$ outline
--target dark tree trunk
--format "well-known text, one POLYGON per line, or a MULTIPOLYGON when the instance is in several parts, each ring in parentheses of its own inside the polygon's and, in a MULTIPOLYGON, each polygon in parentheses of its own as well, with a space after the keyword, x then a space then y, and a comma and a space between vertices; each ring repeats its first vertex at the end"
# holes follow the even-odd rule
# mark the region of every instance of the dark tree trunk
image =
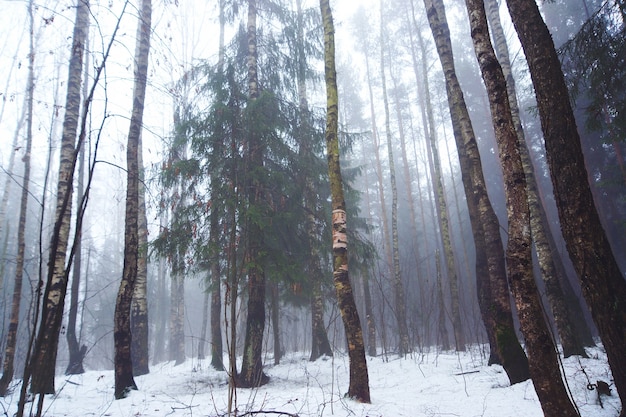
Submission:
MULTIPOLYGON (((535 2, 530 0, 506 0, 512 20, 527 58, 537 99, 539 114, 544 135, 547 154, 562 231, 571 258, 580 280, 584 296, 590 308, 606 352, 616 387, 623 405, 626 404, 626 321, 626 282, 616 262, 595 206, 589 183, 579 136, 560 64, 552 39, 535 2)), ((626 415, 623 407, 621 415, 626 415)))
POLYGON ((498 220, 489 199, 476 140, 461 88, 456 76, 449 32, 442 0, 423 0, 446 80, 446 88, 463 181, 476 248, 477 256, 476 268, 478 300, 485 325, 491 327, 498 352, 497 357, 501 362, 512 384, 529 379, 528 361, 515 333, 512 316, 504 257, 504 252, 498 220))
POLYGON ((523 130, 518 106, 514 79, 512 74, 506 38, 500 20, 497 0, 486 0, 485 6, 495 45, 495 49, 505 78, 512 118, 519 143, 520 154, 526 177, 530 213, 532 238, 535 246, 543 279, 557 329, 562 343, 564 356, 579 355, 587 357, 581 339, 576 337, 573 318, 568 310, 556 267, 555 262, 558 252, 553 252, 550 247, 551 234, 545 212, 541 203, 533 166, 523 130))
POLYGON ((54 384, 57 349, 62 321, 68 278, 66 267, 66 257, 69 238, 75 163, 76 139, 81 96, 80 92, 83 58, 90 13, 88 0, 78 0, 74 30, 72 51, 68 73, 66 100, 66 106, 61 143, 60 164, 57 188, 57 200, 54 229, 51 240, 46 288, 44 293, 41 322, 35 343, 34 354, 30 363, 32 369, 31 392, 38 394, 50 394, 55 392, 54 384))
POLYGON ((529 370, 544 413, 549 417, 577 416, 578 414, 570 400, 561 376, 557 350, 543 316, 541 301, 534 279, 532 266, 530 214, 526 181, 520 151, 522 144, 518 139, 512 118, 505 79, 490 40, 486 16, 482 0, 466 0, 474 49, 488 95, 492 120, 503 170, 508 223, 507 270, 528 352, 529 370))
POLYGON ((115 355, 114 359, 115 389, 115 399, 125 398, 129 391, 137 389, 133 374, 133 366, 131 352, 132 343, 131 324, 131 305, 138 273, 139 247, 139 153, 148 69, 148 60, 150 49, 151 17, 151 0, 142 0, 139 18, 135 56, 135 79, 133 95, 133 106, 128 135, 127 154, 127 183, 125 225, 124 265, 122 278, 117 296, 114 319, 114 333, 115 355))
POLYGON ((272 283, 271 288, 271 299, 272 309, 271 314, 272 328, 274 355, 274 364, 277 365, 279 364, 282 357, 281 343, 280 336, 280 311, 279 288, 277 283, 272 283))
POLYGON ((13 378, 14 372, 14 361, 17 343, 17 338, 22 292, 26 244, 25 233, 30 181, 32 139, 34 88, 34 59, 35 55, 33 37, 33 0, 28 2, 28 10, 30 27, 28 72, 27 97, 25 101, 27 109, 26 123, 27 129, 25 150, 22 159, 24 166, 18 226, 17 243, 17 253, 15 277, 9 322, 9 326, 6 338, 5 353, 3 364, 3 373, 0 379, 0 396, 4 397, 13 378))
POLYGON ((350 369, 348 396, 358 401, 370 403, 369 379, 361 325, 353 294, 348 272, 348 250, 346 216, 346 210, 339 156, 338 125, 338 98, 335 57, 334 27, 331 8, 328 0, 320 0, 320 8, 323 20, 325 53, 325 72, 327 103, 326 130, 325 136, 331 192, 332 220, 333 280, 347 338, 350 369))
POLYGON ((211 364, 217 371, 224 371, 223 356, 223 349, 221 323, 222 318, 221 287, 219 260, 219 258, 212 263, 211 280, 212 280, 211 291, 210 321, 211 331, 211 364))
MULTIPOLYGON (((242 387, 257 387, 269 383, 269 377, 263 372, 262 353, 263 334, 265 325, 265 303, 266 281, 263 265, 263 230, 257 220, 248 218, 247 223, 247 247, 248 307, 242 367, 237 379, 237 386, 242 387)), ((248 0, 248 20, 247 24, 249 109, 252 112, 256 110, 256 102, 259 98, 257 51, 257 13, 256 0, 248 0)), ((251 172, 263 167, 264 150, 255 130, 255 126, 249 126, 247 150, 247 157, 251 172)), ((247 198, 250 206, 263 210, 264 203, 263 199, 264 187, 259 177, 249 173, 247 198)))
POLYGON ((205 359, 205 349, 206 343, 208 322, 210 299, 210 294, 208 286, 208 279, 205 278, 204 289, 203 293, 202 314, 202 318, 201 331, 198 342, 197 347, 197 356, 199 360, 205 359))

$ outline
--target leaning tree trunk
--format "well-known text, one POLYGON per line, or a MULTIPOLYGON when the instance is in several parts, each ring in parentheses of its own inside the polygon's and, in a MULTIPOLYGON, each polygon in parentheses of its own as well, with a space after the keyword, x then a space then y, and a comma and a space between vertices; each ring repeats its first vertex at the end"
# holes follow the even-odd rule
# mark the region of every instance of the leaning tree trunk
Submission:
POLYGON ((532 264, 530 214, 526 182, 520 151, 522 144, 518 139, 511 113, 505 78, 498 62, 490 40, 486 16, 482 0, 466 0, 474 49, 488 95, 492 120, 504 176, 504 188, 507 208, 508 230, 508 240, 506 256, 508 273, 528 354, 529 368, 532 380, 543 410, 547 417, 568 416, 574 417, 578 415, 569 397, 561 376, 557 350, 545 320, 538 291, 534 280, 532 264))
POLYGON ((34 84, 34 63, 33 22, 33 0, 28 2, 28 8, 30 27, 28 72, 27 93, 26 103, 27 107, 26 125, 27 129, 25 150, 22 159, 24 166, 17 238, 17 249, 16 268, 11 309, 5 349, 5 354, 3 364, 3 373, 0 379, 0 396, 4 397, 11 382, 14 374, 14 361, 16 349, 22 291, 26 242, 25 235, 27 210, 29 194, 30 178, 30 160, 32 145, 33 106, 34 84))
POLYGON ((395 309, 394 309, 398 326, 399 348, 399 356, 407 355, 411 350, 409 339, 406 315, 406 307, 405 294, 400 267, 399 241, 398 228, 398 194, 396 180, 395 163, 394 159, 390 121, 390 114, 387 91, 385 69, 385 58, 384 49, 385 45, 384 36, 383 1, 381 0, 380 5, 381 20, 380 25, 381 45, 380 52, 381 78, 385 116, 386 137, 389 165, 389 172, 392 194, 392 203, 391 207, 392 211, 391 221, 392 237, 392 262, 391 269, 393 274, 392 285, 394 289, 395 309))
POLYGON ((536 95, 546 149, 563 236, 572 261, 580 279, 584 297, 590 307, 608 358, 615 384, 623 406, 621 416, 626 415, 626 350, 626 283, 613 254, 593 200, 578 132, 567 89, 552 39, 535 2, 530 0, 506 0, 512 20, 527 58, 536 95))
POLYGON ((443 68, 454 136, 457 143, 457 148, 476 248, 477 289, 481 313, 486 326, 491 326, 499 356, 512 384, 529 379, 528 361, 520 345, 514 330, 504 258, 504 252, 498 220, 489 199, 475 136, 462 91, 456 76, 449 31, 442 0, 424 0, 428 19, 443 68))
POLYGON ((497 0, 486 0, 485 7, 497 54, 506 82, 506 86, 509 99, 512 118, 520 146, 519 147, 526 178, 529 203, 532 236, 537 254, 542 276, 558 333, 562 344, 564 356, 578 355, 586 356, 581 339, 576 337, 573 317, 568 310, 557 272, 554 258, 559 255, 552 251, 549 244, 549 238, 550 231, 546 215, 541 203, 533 167, 521 122, 514 79, 512 74, 506 38, 500 20, 497 0))
POLYGON ((46 287, 44 293, 41 321, 34 349, 35 354, 30 363, 32 369, 31 392, 38 394, 49 394, 55 391, 54 384, 57 349, 64 308, 65 297, 67 288, 66 257, 69 237, 72 206, 73 179, 76 160, 75 147, 81 96, 80 92, 83 57, 89 22, 89 0, 78 0, 74 30, 72 51, 69 64, 65 112, 61 142, 60 163, 56 195, 57 200, 54 227, 51 240, 46 287))
MULTIPOLYGON (((241 387, 257 387, 269 383, 269 377, 263 372, 262 353, 263 334, 265 325, 265 299, 266 281, 263 263, 263 232, 262 227, 256 219, 247 218, 247 244, 248 308, 242 366, 241 371, 237 378, 237 384, 241 387)), ((264 156, 264 150, 254 126, 249 125, 247 156, 249 166, 247 190, 247 198, 251 207, 255 207, 263 211, 263 202, 264 185, 258 175, 252 173, 262 168, 264 156)), ((256 0, 248 0, 248 16, 247 31, 248 53, 248 77, 249 97, 248 104, 250 112, 256 112, 258 108, 257 101, 259 97, 258 74, 257 29, 257 13, 256 0)))
MULTIPOLYGON (((133 366, 131 352, 132 341, 131 328, 131 306, 138 274, 139 250, 139 186, 140 172, 139 159, 140 143, 148 69, 148 61, 150 49, 151 15, 152 11, 151 0, 142 0, 137 33, 137 39, 135 55, 135 78, 133 96, 133 106, 128 135, 127 154, 127 183, 125 225, 124 265, 122 278, 117 296, 114 318, 114 336, 115 354, 114 358, 115 394, 116 399, 124 398, 130 390, 137 390, 133 375, 133 366)), ((147 362, 142 364, 147 367, 147 362)))
POLYGON ((334 25, 329 0, 320 0, 320 6, 324 28, 325 62, 325 71, 327 104, 326 133, 325 133, 331 192, 332 216, 333 280, 347 338, 350 364, 350 378, 348 396, 358 401, 370 403, 369 380, 362 331, 360 321, 353 294, 348 272, 348 250, 346 216, 346 210, 339 156, 338 125, 338 97, 335 61, 334 25))

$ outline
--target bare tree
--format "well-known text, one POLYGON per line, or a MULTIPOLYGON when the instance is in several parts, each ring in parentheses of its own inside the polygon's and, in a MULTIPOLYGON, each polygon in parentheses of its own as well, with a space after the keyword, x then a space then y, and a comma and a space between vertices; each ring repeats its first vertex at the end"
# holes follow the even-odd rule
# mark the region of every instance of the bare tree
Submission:
POLYGON ((14 361, 16 349, 22 291, 22 287, 24 271, 24 262, 26 245, 25 236, 26 222, 30 180, 33 126, 34 65, 35 55, 33 33, 33 0, 28 2, 28 10, 30 30, 29 45, 27 91, 26 104, 26 144, 22 160, 24 164, 23 180, 22 184, 17 238, 17 254, 12 303, 3 364, 3 373, 0 379, 0 396, 5 396, 14 374, 14 361))
POLYGON ((54 383, 57 348, 61 326, 67 285, 66 256, 69 238, 73 188, 73 182, 76 159, 76 142, 81 93, 80 91, 84 52, 90 13, 88 0, 78 0, 68 75, 64 122, 61 143, 60 164, 56 196, 57 200, 54 225, 49 254, 48 276, 44 293, 44 301, 38 335, 31 364, 32 370, 31 392, 39 394, 54 393, 54 383))
POLYGON ((490 40, 485 10, 482 0, 466 0, 475 53, 488 94, 492 121, 497 141, 500 159, 503 169, 508 225, 508 240, 506 253, 507 271, 528 353, 529 370, 543 410, 546 416, 579 416, 570 400, 562 379, 558 359, 558 353, 544 318, 541 302, 534 278, 532 264, 530 214, 526 182, 520 151, 521 144, 516 133, 510 108, 505 79, 490 40))
POLYGON ((137 390, 133 375, 133 368, 131 352, 132 341, 131 328, 131 304, 138 272, 139 244, 139 179, 140 175, 139 160, 140 141, 143 124, 144 105, 148 72, 148 61, 150 50, 151 16, 152 12, 151 0, 142 0, 138 24, 135 55, 135 70, 132 111, 128 135, 127 152, 127 183, 125 225, 124 269, 122 278, 117 296, 114 321, 115 363, 115 399, 125 398, 129 390, 137 390))
POLYGON ((343 190, 343 183, 340 166, 339 155, 338 126, 338 99, 335 56, 334 25, 329 0, 320 0, 320 6, 324 28, 325 62, 325 70, 327 105, 326 130, 326 143, 331 191, 332 221, 333 276, 338 302, 342 317, 348 342, 348 351, 350 362, 350 378, 348 396, 362 402, 370 403, 369 380, 362 331, 359 317, 356 307, 348 272, 348 250, 346 216, 346 208, 343 190))
POLYGON ((500 360, 512 384, 529 379, 528 361, 514 331, 504 257, 504 252, 498 221, 488 196, 476 139, 463 94, 456 75, 449 31, 442 0, 424 0, 427 15, 444 72, 448 101, 461 169, 462 178, 467 198, 470 218, 476 249, 477 288, 480 308, 486 328, 491 334, 497 350, 495 357, 500 360))
POLYGON ((580 279, 584 297, 589 305, 603 343, 622 404, 621 416, 626 416, 626 353, 623 348, 626 344, 626 281, 616 261, 594 203, 588 179, 581 143, 563 74, 551 36, 535 2, 531 0, 507 0, 509 11, 527 59, 535 91, 558 212, 564 239, 572 261, 580 279))

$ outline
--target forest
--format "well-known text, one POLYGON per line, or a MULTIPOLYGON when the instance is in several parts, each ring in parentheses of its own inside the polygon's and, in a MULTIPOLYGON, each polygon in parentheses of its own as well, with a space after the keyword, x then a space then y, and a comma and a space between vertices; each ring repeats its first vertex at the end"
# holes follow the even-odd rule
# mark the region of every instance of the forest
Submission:
POLYGON ((333 415, 626 417, 626 1, 622 0, 365 0, 358 2, 291 0, 162 1, 142 0, 1 0, 0 153, 0 406, 5 416, 101 415, 312 416, 333 415), (406 401, 419 393, 436 399, 437 404, 406 401))

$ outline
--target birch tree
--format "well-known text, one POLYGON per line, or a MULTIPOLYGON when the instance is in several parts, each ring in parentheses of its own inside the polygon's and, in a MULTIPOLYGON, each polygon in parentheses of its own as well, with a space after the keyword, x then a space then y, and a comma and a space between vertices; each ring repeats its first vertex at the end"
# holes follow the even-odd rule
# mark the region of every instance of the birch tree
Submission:
POLYGON ((331 192, 332 222, 333 277, 337 298, 343 321, 348 342, 348 351, 350 363, 350 378, 348 396, 358 401, 370 403, 369 380, 361 325, 355 303, 348 272, 348 244, 347 239, 346 208, 343 190, 343 183, 340 166, 338 132, 338 99, 335 57, 334 25, 329 0, 320 0, 320 8, 323 20, 325 53, 325 72, 327 105, 326 128, 326 145, 331 192))
POLYGON ((141 132, 143 125, 143 117, 148 71, 148 59, 150 50, 151 17, 152 11, 151 0, 142 0, 140 9, 136 43, 132 114, 129 129, 127 147, 127 182, 125 224, 124 266, 122 278, 117 296, 114 320, 114 331, 115 353, 114 363, 115 383, 115 399, 125 398, 129 391, 138 389, 133 377, 133 368, 131 352, 132 341, 131 328, 131 305, 138 273, 139 243, 139 179, 140 175, 139 156, 141 132))

